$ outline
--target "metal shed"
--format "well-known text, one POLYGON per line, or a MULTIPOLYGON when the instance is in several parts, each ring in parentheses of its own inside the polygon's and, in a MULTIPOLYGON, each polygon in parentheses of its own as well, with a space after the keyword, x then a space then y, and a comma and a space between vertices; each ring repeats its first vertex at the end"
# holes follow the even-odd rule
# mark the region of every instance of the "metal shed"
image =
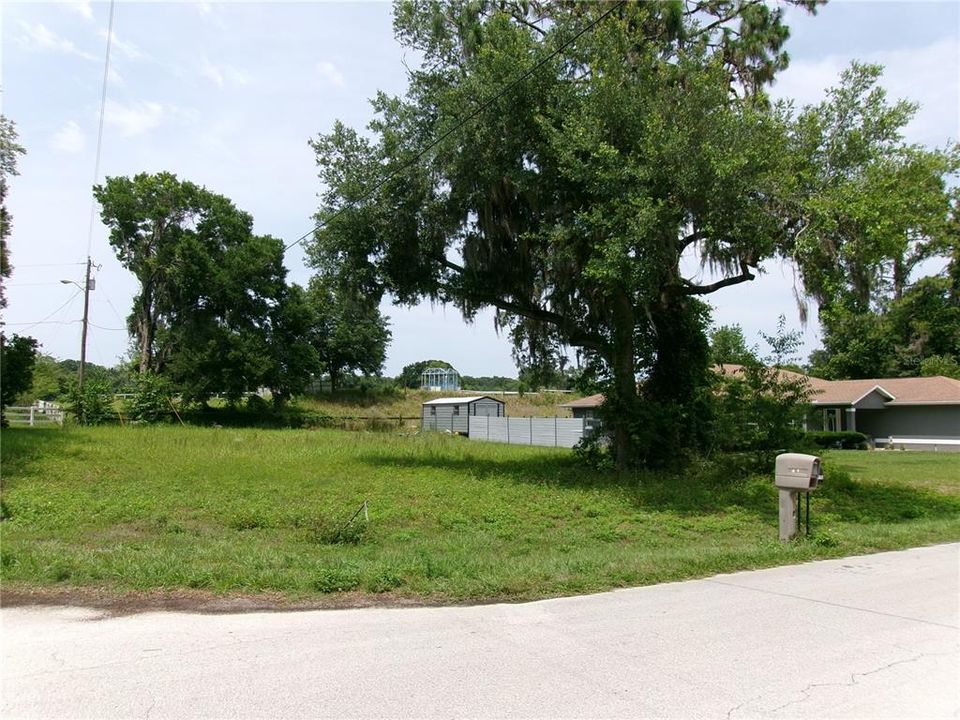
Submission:
POLYGON ((469 416, 498 417, 505 417, 505 402, 488 396, 471 396, 463 397, 440 398, 422 403, 421 430, 445 430, 452 433, 469 434, 469 416))

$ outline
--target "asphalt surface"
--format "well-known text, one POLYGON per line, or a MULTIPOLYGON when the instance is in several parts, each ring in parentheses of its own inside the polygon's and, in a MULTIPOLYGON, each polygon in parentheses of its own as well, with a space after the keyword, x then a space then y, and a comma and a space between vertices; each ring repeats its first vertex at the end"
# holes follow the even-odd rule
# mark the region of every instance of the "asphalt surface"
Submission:
POLYGON ((218 615, 155 612, 114 618, 80 608, 8 608, 2 610, 2 717, 180 718, 185 717, 628 717, 725 718, 842 717, 887 718, 960 716, 959 544, 953 544, 519 605, 402 609, 372 609, 218 615))

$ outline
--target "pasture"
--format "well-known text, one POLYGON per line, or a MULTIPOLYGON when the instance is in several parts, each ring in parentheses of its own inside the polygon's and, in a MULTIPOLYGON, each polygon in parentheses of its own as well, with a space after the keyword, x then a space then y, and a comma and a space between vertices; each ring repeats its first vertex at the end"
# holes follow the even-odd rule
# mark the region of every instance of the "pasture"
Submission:
POLYGON ((788 545, 777 541, 777 502, 771 476, 737 477, 717 463, 693 467, 682 475, 597 472, 578 464, 570 451, 474 442, 452 436, 311 430, 273 430, 168 426, 114 427, 53 430, 5 429, 2 433, 3 514, 0 562, 4 592, 48 592, 79 588, 106 595, 188 592, 206 596, 252 596, 318 603, 516 601, 705 576, 716 573, 960 539, 960 456, 891 452, 831 452, 826 455, 827 480, 813 498, 813 536, 788 545), (346 524, 366 501, 367 513, 346 524))

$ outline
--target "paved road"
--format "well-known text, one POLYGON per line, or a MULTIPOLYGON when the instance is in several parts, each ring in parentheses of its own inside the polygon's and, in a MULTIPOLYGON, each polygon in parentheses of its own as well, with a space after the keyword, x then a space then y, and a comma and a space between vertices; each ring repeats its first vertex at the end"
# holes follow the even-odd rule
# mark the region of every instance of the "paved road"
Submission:
POLYGON ((2 717, 464 717, 849 717, 884 718, 960 716, 958 639, 958 544, 953 544, 520 605, 211 615, 156 613, 110 618, 77 608, 18 608, 2 610, 2 717))

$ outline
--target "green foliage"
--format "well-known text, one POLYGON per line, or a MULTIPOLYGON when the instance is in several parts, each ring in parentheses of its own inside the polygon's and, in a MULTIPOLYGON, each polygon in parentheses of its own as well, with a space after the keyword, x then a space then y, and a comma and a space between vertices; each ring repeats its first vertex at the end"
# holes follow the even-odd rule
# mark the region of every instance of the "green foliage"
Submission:
POLYGON ((339 124, 313 142, 323 186, 317 220, 322 227, 307 252, 317 268, 333 268, 365 297, 379 299, 386 293, 408 305, 424 299, 452 303, 470 320, 483 307, 496 308, 498 327, 509 331, 521 367, 549 367, 570 346, 582 347, 591 383, 609 395, 619 465, 639 460, 655 464, 702 443, 707 359, 702 307, 694 298, 749 279, 793 227, 786 215, 784 197, 794 191, 787 111, 769 106, 762 89, 786 63, 784 11, 753 3, 699 3, 687 13, 677 3, 557 4, 400 2, 395 13, 396 37, 423 57, 403 97, 377 96, 370 136, 339 124), (717 283, 699 284, 681 273, 681 257, 692 248, 724 278, 717 283), (459 132, 449 132, 478 98, 491 98, 489 108, 459 132), (637 395, 637 375, 653 378, 641 403, 637 395), (660 423, 640 409, 654 404, 665 415, 660 423))
POLYGON ((438 368, 455 369, 450 363, 440 360, 423 360, 404 366, 396 379, 397 383, 402 387, 416 389, 421 387, 421 380, 423 371, 428 368, 438 368))
POLYGON ((829 379, 874 378, 953 373, 960 359, 960 301, 948 276, 922 278, 904 290, 902 296, 889 302, 883 312, 856 313, 839 306, 821 312, 824 348, 811 356, 812 374, 829 379), (940 367, 946 372, 933 372, 940 367))
POLYGON ((359 371, 367 375, 379 375, 385 360, 386 348, 391 336, 386 318, 380 314, 378 304, 335 278, 320 274, 311 279, 306 295, 306 301, 313 313, 312 342, 318 357, 330 379, 332 391, 341 386, 345 377, 359 371))
POLYGON ((717 448, 725 452, 744 453, 753 458, 757 470, 769 468, 776 453, 796 448, 801 441, 803 417, 806 413, 811 390, 806 377, 784 369, 802 342, 799 332, 786 330, 785 319, 781 315, 776 335, 764 337, 772 352, 763 362, 757 361, 744 364, 741 372, 718 375, 715 423, 713 438, 717 448))
POLYGON ((845 431, 841 432, 819 431, 807 432, 803 438, 820 448, 835 448, 864 450, 869 448, 869 442, 867 436, 858 432, 845 431))
POLYGON ((800 113, 793 133, 799 154, 807 162, 799 176, 804 192, 804 228, 789 249, 800 269, 805 290, 817 300, 821 309, 829 310, 839 305, 859 315, 884 304, 885 297, 901 295, 914 267, 940 249, 950 213, 950 194, 946 188, 946 177, 960 170, 960 146, 949 146, 944 150, 927 150, 903 142, 903 130, 917 112, 917 106, 904 100, 890 104, 880 83, 881 66, 853 63, 820 105, 807 107, 800 113))
POLYGON ((737 364, 744 365, 757 362, 756 349, 747 347, 741 326, 737 324, 715 328, 710 334, 710 353, 711 361, 714 365, 729 364, 737 364))
POLYGON ((310 523, 306 533, 310 542, 327 545, 360 545, 368 531, 368 522, 365 517, 358 516, 349 521, 343 518, 338 519, 327 517, 316 519, 310 523))
POLYGON ((0 113, 0 310, 6 307, 5 280, 10 277, 12 270, 10 262, 7 240, 11 231, 12 218, 6 208, 6 198, 8 190, 8 177, 19 174, 17 168, 18 156, 25 154, 25 149, 17 142, 18 136, 14 123, 5 116, 0 113))
POLYGON ((253 235, 253 218, 224 197, 165 173, 109 178, 93 192, 102 207, 102 220, 110 229, 110 242, 122 264, 135 275, 140 286, 129 322, 135 338, 140 373, 153 372, 168 377, 186 401, 203 402, 217 392, 236 402, 244 393, 269 382, 283 394, 293 380, 287 370, 291 368, 296 376, 304 369, 303 353, 309 354, 300 344, 288 342, 300 335, 295 320, 298 313, 287 304, 293 292, 286 289, 282 242, 274 237, 253 235))
POLYGON ((128 416, 133 420, 151 423, 171 419, 171 404, 174 390, 171 384, 166 379, 151 372, 147 372, 137 375, 134 379, 134 395, 127 401, 126 408, 128 416))
POLYGON ((71 380, 66 393, 68 410, 72 413, 78 424, 91 426, 100 425, 113 420, 116 416, 113 406, 113 391, 108 381, 100 376, 85 378, 82 391, 77 380, 71 380))
POLYGON ((933 355, 921 361, 920 374, 923 376, 942 376, 960 379, 960 361, 955 357, 940 355, 933 355))
POLYGON ((854 63, 820 105, 802 110, 793 129, 799 157, 806 158, 806 168, 798 171, 803 193, 803 227, 786 250, 798 264, 805 291, 818 301, 824 349, 811 356, 814 374, 833 379, 918 375, 924 359, 937 354, 960 359, 960 302, 951 275, 910 280, 923 261, 956 253, 956 191, 949 189, 949 178, 960 172, 960 145, 947 145, 943 150, 927 150, 903 141, 903 130, 917 112, 917 106, 905 101, 890 103, 879 83, 882 67, 854 63))
POLYGON ((461 389, 466 390, 489 391, 493 390, 509 392, 514 392, 520 390, 520 381, 516 378, 501 376, 475 376, 461 375, 461 389))
POLYGON ((200 588, 217 595, 262 593, 301 601, 340 591, 389 592, 413 600, 447 601, 518 600, 573 594, 955 540, 960 536, 960 490, 955 457, 945 453, 823 452, 827 480, 813 497, 813 535, 832 542, 777 543, 777 497, 771 474, 754 475, 727 455, 694 462, 681 473, 618 473, 585 469, 565 450, 468 442, 442 437, 385 437, 335 431, 275 431, 159 425, 143 427, 67 427, 61 432, 3 430, 4 504, 2 581, 5 594, 55 585, 95 588, 101 594, 200 588), (374 525, 358 544, 314 542, 312 527, 341 528, 365 496, 376 510, 374 525))
POLYGON ((15 399, 32 385, 38 343, 33 337, 14 335, 8 338, 0 332, 0 376, 2 380, 0 384, 0 410, 7 405, 12 405, 15 399))

